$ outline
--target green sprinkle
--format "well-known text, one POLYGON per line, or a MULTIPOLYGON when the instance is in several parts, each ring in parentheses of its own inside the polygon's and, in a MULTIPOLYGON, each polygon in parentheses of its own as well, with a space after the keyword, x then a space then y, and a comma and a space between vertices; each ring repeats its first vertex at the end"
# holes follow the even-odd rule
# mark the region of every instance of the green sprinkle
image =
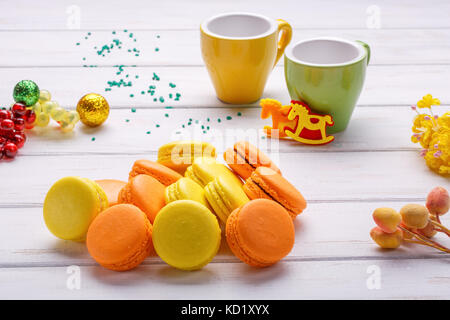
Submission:
POLYGON ((171 100, 173 96, 170 92, 169 97, 171 100))
POLYGON ((168 118, 169 116, 170 115, 166 113, 165 116, 166 117, 168 118))
POLYGON ((93 137, 92 136, 91 141, 95 141, 96 139, 97 138, 93 137))
POLYGON ((160 38, 160 35, 155 36, 158 38, 160 38))
POLYGON ((105 91, 111 91, 111 88, 105 88, 105 91))
POLYGON ((156 102, 157 100, 157 98, 154 98, 153 101, 156 102))
POLYGON ((217 120, 220 124, 221 120, 219 117, 217 120))
POLYGON ((145 91, 141 91, 141 94, 144 95, 145 93, 145 91))
POLYGON ((116 31, 112 31, 112 34, 116 34, 116 31))
POLYGON ((185 125, 183 123, 182 128, 185 128, 185 125))
POLYGON ((133 96, 134 98, 134 94, 130 94, 131 99, 133 96))
POLYGON ((157 53, 159 50, 159 48, 156 47, 155 50, 157 53))
POLYGON ((204 129, 205 129, 204 125, 202 125, 201 128, 204 129))
POLYGON ((128 32, 128 30, 126 29, 122 30, 125 32, 128 32))
POLYGON ((210 128, 211 127, 207 126, 207 130, 210 130, 210 128))
POLYGON ((159 101, 162 103, 164 103, 165 100, 164 99, 162 96, 160 96, 159 101))
POLYGON ((171 106, 166 106, 165 109, 173 109, 173 107, 171 106))
POLYGON ((91 32, 86 33, 89 35, 91 35, 91 32))
POLYGON ((152 131, 147 131, 146 134, 150 134, 151 132, 152 131))
POLYGON ((195 120, 195 123, 198 124, 199 122, 199 120, 195 120))
POLYGON ((188 126, 189 126, 193 123, 190 122, 188 122, 188 126))
POLYGON ((153 73, 153 77, 152 80, 159 81, 160 80, 159 76, 155 73, 153 73))
POLYGON ((156 124, 156 128, 159 128, 161 126, 158 124, 156 124))
POLYGON ((86 57, 83 57, 84 62, 86 59, 86 57))
POLYGON ((207 122, 210 122, 210 118, 207 118, 207 122))
POLYGON ((242 116, 242 113, 240 112, 237 113, 238 116, 242 116))
POLYGON ((81 44, 78 42, 75 44, 78 46, 81 44))
POLYGON ((131 39, 133 37, 133 33, 130 33, 129 36, 131 39))
POLYGON ((127 123, 131 121, 128 119, 125 120, 127 123))
POLYGON ((233 118, 231 116, 227 116, 226 118, 227 120, 231 120, 233 118))
POLYGON ((135 113, 136 112, 136 108, 131 108, 131 112, 135 113))
POLYGON ((266 137, 264 136, 262 136, 261 139, 266 139, 266 137))

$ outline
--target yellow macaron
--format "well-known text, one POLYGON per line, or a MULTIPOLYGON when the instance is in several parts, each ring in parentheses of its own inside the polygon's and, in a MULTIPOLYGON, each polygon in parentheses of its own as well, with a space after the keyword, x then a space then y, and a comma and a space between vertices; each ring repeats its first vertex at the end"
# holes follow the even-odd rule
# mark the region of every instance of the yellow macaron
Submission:
POLYGON ((93 181, 85 178, 70 176, 61 179, 54 183, 48 192, 45 199, 43 209, 44 220, 47 227, 56 237, 66 240, 84 241, 90 224, 99 213, 108 207, 108 203, 107 196, 100 186, 93 181))
POLYGON ((216 214, 224 224, 226 223, 228 218, 232 211, 250 201, 244 191, 240 182, 236 182, 236 180, 227 176, 219 176, 205 186, 205 196, 216 214))
POLYGON ((213 158, 205 157, 196 158, 191 166, 188 167, 185 173, 185 176, 198 183, 200 186, 205 187, 209 182, 213 181, 215 177, 220 176, 226 176, 227 179, 231 180, 235 180, 236 183, 242 185, 241 180, 228 168, 223 164, 219 162, 213 158))
POLYGON ((181 178, 176 182, 168 186, 165 190, 165 199, 166 203, 168 203, 179 200, 191 200, 196 201, 204 205, 209 208, 209 205, 206 199, 204 189, 196 183, 190 179, 186 178, 181 178))
POLYGON ((179 200, 170 203, 164 207, 156 217, 153 226, 153 233, 152 233, 154 248, 159 257, 168 264, 176 268, 183 270, 193 270, 200 269, 211 261, 216 254, 220 246, 221 238, 221 231, 216 217, 203 205, 195 201, 189 200, 179 200))
POLYGON ((158 158, 157 162, 162 164, 180 173, 180 174, 184 174, 186 168, 192 164, 195 158, 200 157, 216 157, 216 151, 214 147, 210 143, 199 141, 174 141, 166 144, 160 147, 158 151, 158 158))

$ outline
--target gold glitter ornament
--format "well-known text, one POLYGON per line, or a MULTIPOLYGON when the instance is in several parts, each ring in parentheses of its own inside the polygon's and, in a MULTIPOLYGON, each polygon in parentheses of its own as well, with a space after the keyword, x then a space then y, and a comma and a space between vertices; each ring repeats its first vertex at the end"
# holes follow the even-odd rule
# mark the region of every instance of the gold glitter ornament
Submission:
POLYGON ((81 98, 77 105, 77 111, 80 117, 80 121, 84 124, 91 127, 95 127, 100 125, 108 118, 109 112, 109 107, 108 103, 104 97, 98 94, 93 93, 89 93, 81 98))

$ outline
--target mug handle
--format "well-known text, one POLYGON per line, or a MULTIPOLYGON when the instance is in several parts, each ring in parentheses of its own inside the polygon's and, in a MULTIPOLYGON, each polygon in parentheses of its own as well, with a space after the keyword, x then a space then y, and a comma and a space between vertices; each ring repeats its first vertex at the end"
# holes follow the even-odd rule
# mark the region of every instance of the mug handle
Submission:
POLYGON ((362 41, 358 40, 356 40, 356 42, 362 45, 365 49, 367 53, 367 65, 369 64, 371 53, 370 46, 366 43, 362 41))
POLYGON ((276 59, 274 64, 274 68, 275 66, 283 54, 286 47, 290 42, 292 37, 292 28, 290 24, 284 20, 280 19, 277 19, 278 27, 277 31, 277 35, 281 34, 281 35, 278 42, 277 49, 277 54, 276 59))

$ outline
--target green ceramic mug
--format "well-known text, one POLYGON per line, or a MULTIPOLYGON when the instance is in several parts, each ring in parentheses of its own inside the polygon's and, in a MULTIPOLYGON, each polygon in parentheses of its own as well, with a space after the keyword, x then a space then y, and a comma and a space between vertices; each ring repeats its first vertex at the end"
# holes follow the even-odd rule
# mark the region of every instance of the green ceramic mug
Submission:
POLYGON ((285 76, 291 99, 303 101, 309 105, 314 112, 333 115, 334 126, 326 128, 328 133, 335 133, 346 129, 364 84, 366 70, 370 57, 370 46, 360 41, 351 41, 335 38, 316 38, 298 42, 285 50, 285 76))

